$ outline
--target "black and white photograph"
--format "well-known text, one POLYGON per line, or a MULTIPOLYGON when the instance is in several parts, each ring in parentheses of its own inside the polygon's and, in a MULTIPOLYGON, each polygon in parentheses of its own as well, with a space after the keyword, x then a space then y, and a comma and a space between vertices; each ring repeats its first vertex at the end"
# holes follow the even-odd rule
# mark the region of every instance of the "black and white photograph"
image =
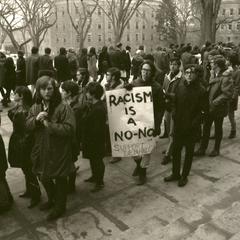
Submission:
POLYGON ((238 99, 240 94, 240 0, 0 0, 0 240, 240 240, 240 108, 238 99))

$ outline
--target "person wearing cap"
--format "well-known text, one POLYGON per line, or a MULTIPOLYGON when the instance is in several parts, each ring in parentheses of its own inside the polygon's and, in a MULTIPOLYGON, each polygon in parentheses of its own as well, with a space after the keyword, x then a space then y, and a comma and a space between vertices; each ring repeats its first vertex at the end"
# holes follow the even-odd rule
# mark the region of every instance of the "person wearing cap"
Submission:
POLYGON ((213 157, 220 155, 220 148, 223 132, 223 123, 224 117, 226 117, 228 112, 228 108, 229 102, 233 94, 233 86, 231 72, 227 70, 226 63, 224 57, 217 55, 213 59, 212 73, 209 81, 209 85, 207 89, 209 105, 208 110, 205 117, 203 129, 203 135, 199 149, 195 153, 196 156, 201 156, 205 155, 206 150, 208 146, 211 128, 213 122, 215 126, 215 141, 214 148, 208 156, 213 157))
POLYGON ((202 67, 194 64, 189 65, 185 65, 185 76, 179 80, 178 87, 174 89, 173 109, 172 113, 173 125, 173 140, 172 163, 173 161, 172 170, 172 174, 169 176, 164 178, 164 182, 178 181, 178 186, 182 187, 186 185, 188 181, 188 177, 191 167, 193 158, 194 148, 198 131, 200 124, 202 111, 205 111, 206 107, 205 94, 205 90, 201 84, 201 79, 203 75, 202 67), (183 147, 187 148, 186 149, 185 156, 182 173, 180 173, 181 165, 181 155, 183 147))

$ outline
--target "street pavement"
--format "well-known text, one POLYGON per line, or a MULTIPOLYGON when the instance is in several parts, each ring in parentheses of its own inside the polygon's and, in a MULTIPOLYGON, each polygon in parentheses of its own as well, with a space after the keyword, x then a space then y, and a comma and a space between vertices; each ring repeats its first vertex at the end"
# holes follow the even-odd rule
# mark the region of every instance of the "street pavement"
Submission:
MULTIPOLYGON (((160 139, 156 148, 152 155, 151 164, 148 170, 148 183, 143 186, 136 186, 136 180, 131 175, 135 166, 133 161, 128 158, 114 164, 109 164, 109 158, 105 159, 106 166, 105 175, 105 189, 97 193, 91 193, 92 184, 82 181, 90 175, 89 163, 87 159, 79 158, 77 164, 80 168, 78 173, 76 193, 69 196, 66 215, 55 222, 46 222, 47 213, 39 211, 37 207, 31 210, 27 208, 29 202, 18 197, 25 189, 24 179, 21 170, 12 168, 7 171, 7 178, 15 200, 12 210, 0 216, 0 240, 7 240, 108 240, 236 240, 240 240, 240 147, 239 143, 240 137, 240 128, 238 127, 239 137, 232 140, 228 140, 229 128, 229 121, 225 118, 224 127, 224 137, 221 149, 221 155, 215 158, 205 157, 194 159, 191 173, 189 177, 189 183, 183 188, 179 188, 176 183, 164 183, 163 178, 171 172, 171 165, 162 166, 161 161, 163 157, 162 152, 166 147, 168 139, 160 139)), ((6 110, 2 114, 2 124, 0 131, 4 138, 6 149, 12 129, 10 122, 7 117, 6 110)), ((240 111, 237 111, 237 125, 240 125, 240 111)), ((42 201, 46 200, 46 196, 43 190, 42 201)), ((212 150, 212 140, 208 150, 212 150)))

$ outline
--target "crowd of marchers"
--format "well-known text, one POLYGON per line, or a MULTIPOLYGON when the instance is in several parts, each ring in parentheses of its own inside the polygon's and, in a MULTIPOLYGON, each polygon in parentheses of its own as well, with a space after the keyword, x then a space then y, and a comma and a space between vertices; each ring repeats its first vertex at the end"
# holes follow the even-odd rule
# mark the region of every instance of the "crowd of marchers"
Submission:
MULTIPOLYGON (((207 42, 201 48, 197 46, 193 47, 189 44, 179 46, 171 44, 169 48, 158 47, 153 53, 146 53, 142 45, 134 54, 128 45, 124 50, 121 42, 114 47, 103 47, 101 52, 97 54, 95 48, 83 49, 78 54, 72 49, 60 48, 59 55, 52 58, 50 48, 45 48, 45 55, 39 55, 38 48, 33 47, 30 57, 24 58, 24 51, 18 51, 18 58, 15 66, 13 59, 0 52, 0 91, 2 95, 2 105, 4 109, 10 102, 15 101, 8 110, 8 116, 14 128, 10 138, 7 154, 1 135, 0 144, 0 212, 5 212, 10 208, 14 200, 6 179, 6 172, 9 165, 14 168, 21 168, 25 177, 26 189, 19 197, 30 199, 29 209, 38 206, 41 211, 50 211, 47 220, 54 220, 63 215, 66 210, 67 198, 68 194, 75 192, 76 188, 75 184, 78 168, 75 164, 81 152, 83 159, 89 159, 91 174, 85 181, 95 185, 91 192, 95 193, 104 189, 105 156, 111 156, 111 148, 105 92, 123 88, 130 92, 134 87, 150 86, 152 90, 154 121, 154 137, 168 138, 168 144, 162 161, 163 165, 172 162, 172 173, 164 178, 165 182, 176 181, 179 187, 185 186, 188 182, 188 178, 194 156, 205 156, 208 147, 209 139, 213 137, 215 144, 208 156, 217 157, 220 153, 223 131, 223 119, 228 116, 231 128, 229 138, 236 138, 236 123, 234 114, 238 107, 238 98, 240 91, 240 47, 221 43, 213 44, 207 42), (46 202, 41 203, 41 190, 40 181, 47 195, 46 202), (210 136, 211 128, 214 122, 214 136, 210 136), (185 146, 185 156, 182 164, 181 157, 185 146), (195 149, 196 142, 200 148, 195 149), (162 125, 164 132, 160 131, 162 125)), ((151 162, 151 153, 132 157, 136 164, 132 175, 137 178, 137 185, 144 185, 147 180, 147 169, 151 162)), ((111 157, 110 164, 125 160, 121 158, 111 157)))

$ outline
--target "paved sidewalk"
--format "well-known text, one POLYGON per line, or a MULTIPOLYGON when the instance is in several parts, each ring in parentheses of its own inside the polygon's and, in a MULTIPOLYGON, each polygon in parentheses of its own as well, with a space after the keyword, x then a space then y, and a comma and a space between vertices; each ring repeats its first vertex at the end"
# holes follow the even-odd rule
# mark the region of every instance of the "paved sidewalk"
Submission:
MULTIPOLYGON (((82 181, 90 175, 89 164, 86 159, 79 159, 78 164, 80 168, 77 178, 77 192, 69 197, 67 212, 65 216, 56 222, 50 223, 46 222, 46 213, 41 212, 36 208, 32 210, 27 209, 28 201, 17 197, 24 189, 24 181, 22 172, 18 169, 9 169, 7 173, 8 181, 15 200, 12 210, 0 217, 0 239, 7 240, 75 240, 79 239, 90 240, 191 240, 240 240, 240 150, 239 137, 233 140, 225 139, 229 132, 229 124, 226 118, 224 125, 224 137, 220 156, 215 158, 204 157, 195 159, 193 163, 193 168, 190 176, 188 185, 183 188, 177 187, 176 183, 164 183, 162 178, 170 173, 171 166, 161 166, 162 156, 161 152, 166 148, 167 139, 159 140, 157 148, 152 155, 152 160, 148 175, 148 183, 144 186, 135 186, 135 179, 131 176, 134 166, 132 159, 125 159, 115 164, 109 164, 106 158, 106 166, 105 187, 103 191, 94 194, 89 191, 93 186, 82 181)), ((2 125, 0 129, 7 148, 11 130, 11 126, 5 111, 2 115, 2 125)), ((237 112, 237 124, 240 125, 240 113, 237 112)), ((43 193, 43 201, 47 198, 43 193)), ((240 136, 240 127, 238 131, 240 136)))

